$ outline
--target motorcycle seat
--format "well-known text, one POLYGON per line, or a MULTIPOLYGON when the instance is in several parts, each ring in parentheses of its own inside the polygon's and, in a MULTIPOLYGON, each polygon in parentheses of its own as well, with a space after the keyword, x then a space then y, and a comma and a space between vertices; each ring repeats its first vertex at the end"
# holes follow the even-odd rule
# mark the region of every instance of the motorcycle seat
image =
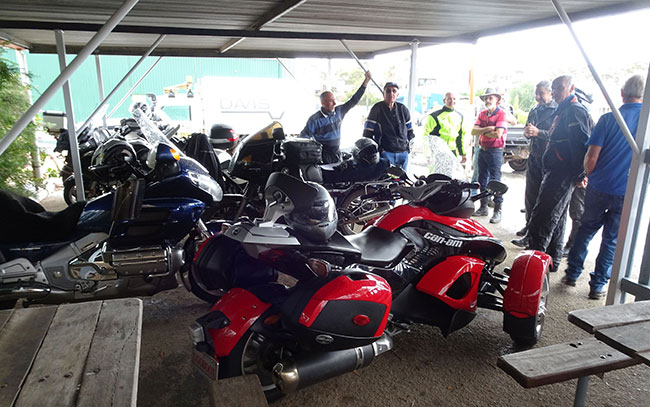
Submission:
POLYGON ((0 213, 0 223, 3 233, 0 234, 0 243, 56 242, 69 239, 74 231, 86 202, 78 202, 59 212, 48 212, 37 202, 28 198, 9 191, 0 191, 0 207, 4 208, 0 213))
POLYGON ((347 236, 348 241, 361 252, 361 258, 360 263, 372 266, 381 267, 388 267, 397 261, 400 257, 407 245, 408 240, 399 234, 388 231, 374 226, 370 226, 361 233, 351 236, 347 236))

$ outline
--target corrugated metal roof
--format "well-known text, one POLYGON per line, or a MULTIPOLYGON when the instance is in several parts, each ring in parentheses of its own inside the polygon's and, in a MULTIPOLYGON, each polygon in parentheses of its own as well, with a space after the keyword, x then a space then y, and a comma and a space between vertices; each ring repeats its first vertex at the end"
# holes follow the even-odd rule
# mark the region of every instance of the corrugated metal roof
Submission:
MULTIPOLYGON (((405 47, 414 38, 426 44, 448 42, 472 42, 481 36, 560 22, 550 0, 458 0, 452 1, 430 0, 290 0, 281 1, 257 0, 225 1, 221 0, 140 0, 118 27, 98 50, 99 54, 140 54, 152 44, 160 33, 169 33, 154 55, 250 56, 342 56, 346 54, 338 39, 355 40, 353 49, 366 57, 398 47, 405 47), (248 38, 224 53, 217 51, 232 40, 241 37, 248 38), (285 11, 276 20, 271 17, 285 11)), ((122 0, 2 0, 0 7, 0 36, 29 47, 33 52, 55 52, 55 41, 51 29, 64 28, 69 52, 75 52, 83 46, 97 28, 107 20, 122 4, 122 0)), ((562 0, 561 4, 573 19, 577 19, 650 7, 650 0, 615 1, 611 0, 562 0)))

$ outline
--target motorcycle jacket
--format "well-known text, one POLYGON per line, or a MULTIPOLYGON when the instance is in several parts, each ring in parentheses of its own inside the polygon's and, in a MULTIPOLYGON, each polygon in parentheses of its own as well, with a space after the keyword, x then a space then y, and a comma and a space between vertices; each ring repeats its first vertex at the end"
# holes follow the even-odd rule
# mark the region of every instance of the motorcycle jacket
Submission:
POLYGON ((465 131, 463 125, 463 115, 459 112, 444 105, 443 108, 432 113, 428 116, 424 128, 424 136, 439 136, 446 142, 451 150, 458 155, 465 156, 464 145, 464 139, 465 131))
POLYGON ((539 104, 530 111, 526 124, 531 124, 538 128, 539 131, 537 136, 530 138, 529 150, 531 156, 541 159, 546 149, 549 138, 549 130, 553 122, 555 112, 558 104, 553 100, 546 104, 539 104))
POLYGON ((560 171, 577 182, 582 178, 584 157, 587 149, 586 145, 591 129, 592 120, 586 107, 580 103, 575 95, 571 95, 559 104, 549 134, 549 143, 543 157, 543 163, 546 171, 560 171))

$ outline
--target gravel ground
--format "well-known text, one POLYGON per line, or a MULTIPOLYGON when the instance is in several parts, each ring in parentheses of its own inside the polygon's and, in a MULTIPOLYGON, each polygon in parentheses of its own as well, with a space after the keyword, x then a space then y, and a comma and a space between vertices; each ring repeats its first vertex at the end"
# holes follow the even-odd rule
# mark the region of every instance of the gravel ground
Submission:
MULTIPOLYGON (((470 325, 444 339, 438 328, 416 325, 410 333, 402 333, 394 338, 394 350, 380 356, 367 368, 298 391, 273 404, 279 407, 318 406, 518 406, 571 406, 577 380, 525 390, 496 366, 497 356, 513 352, 510 338, 502 330, 502 315, 496 311, 480 310, 479 314, 470 325)), ((207 383, 190 364, 192 346, 186 328, 195 319, 209 310, 208 306, 180 287, 175 290, 161 293, 144 299, 144 310, 138 400, 139 406, 208 406, 207 383)), ((567 313, 572 310, 604 305, 604 301, 587 300, 588 278, 582 276, 576 287, 567 287, 560 282, 562 271, 551 274, 551 292, 543 337, 538 347, 589 337, 587 333, 567 322, 567 313)), ((647 406, 650 398, 650 368, 643 365, 608 373, 603 378, 591 378, 587 406, 647 406)), ((504 173, 504 180, 511 189, 505 196, 503 222, 496 226, 482 221, 496 236, 504 241, 508 252, 507 266, 519 250, 509 242, 523 223, 523 173, 504 173)), ((44 202, 50 209, 60 205, 60 191, 54 190, 44 202)), ((592 268, 599 242, 593 242, 585 270, 592 268)))

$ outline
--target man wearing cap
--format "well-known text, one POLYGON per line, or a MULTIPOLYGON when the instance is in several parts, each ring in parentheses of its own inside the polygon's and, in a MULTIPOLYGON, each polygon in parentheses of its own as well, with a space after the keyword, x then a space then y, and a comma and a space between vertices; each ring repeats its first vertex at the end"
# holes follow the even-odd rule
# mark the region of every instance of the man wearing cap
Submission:
POLYGON ((322 92, 320 96, 321 105, 321 109, 312 115, 308 120, 305 127, 300 134, 301 137, 311 137, 323 145, 322 160, 324 164, 333 163, 340 161, 340 130, 342 121, 347 112, 357 104, 365 92, 367 85, 371 78, 371 74, 367 70, 363 83, 351 99, 342 105, 336 107, 336 99, 331 91, 322 92))
POLYGON ((466 163, 464 140, 465 130, 463 124, 463 115, 459 112, 455 110, 456 98, 453 92, 447 92, 443 98, 444 107, 430 114, 427 118, 424 128, 424 134, 428 141, 433 135, 442 138, 447 144, 454 154, 462 157, 462 163, 466 163))
MULTIPOLYGON (((503 163, 503 150, 507 133, 508 120, 506 112, 498 106, 501 100, 501 95, 493 88, 487 88, 485 92, 480 98, 484 102, 486 109, 480 112, 472 130, 472 135, 479 135, 478 170, 478 181, 483 192, 488 184, 491 180, 501 181, 501 167, 503 163)), ((499 223, 501 219, 503 196, 494 196, 494 211, 489 223, 499 223)), ((482 198, 479 209, 475 211, 474 216, 487 216, 489 212, 488 207, 488 198, 482 198)))
POLYGON ((540 189, 528 223, 528 243, 527 248, 546 252, 553 258, 553 271, 557 271, 563 254, 563 240, 568 207, 572 192, 576 184, 585 179, 583 162, 587 148, 586 143, 589 137, 592 122, 587 108, 577 98, 571 76, 560 76, 552 81, 552 96, 558 105, 549 133, 549 141, 543 156, 544 175, 540 189))
POLYGON ((384 100, 375 104, 371 109, 368 115, 363 134, 364 137, 368 137, 374 140, 378 144, 382 158, 386 158, 390 162, 395 165, 399 166, 406 170, 408 162, 409 147, 409 143, 414 137, 410 115, 410 113, 406 106, 396 101, 398 94, 398 85, 393 82, 387 82, 384 87, 384 100))

